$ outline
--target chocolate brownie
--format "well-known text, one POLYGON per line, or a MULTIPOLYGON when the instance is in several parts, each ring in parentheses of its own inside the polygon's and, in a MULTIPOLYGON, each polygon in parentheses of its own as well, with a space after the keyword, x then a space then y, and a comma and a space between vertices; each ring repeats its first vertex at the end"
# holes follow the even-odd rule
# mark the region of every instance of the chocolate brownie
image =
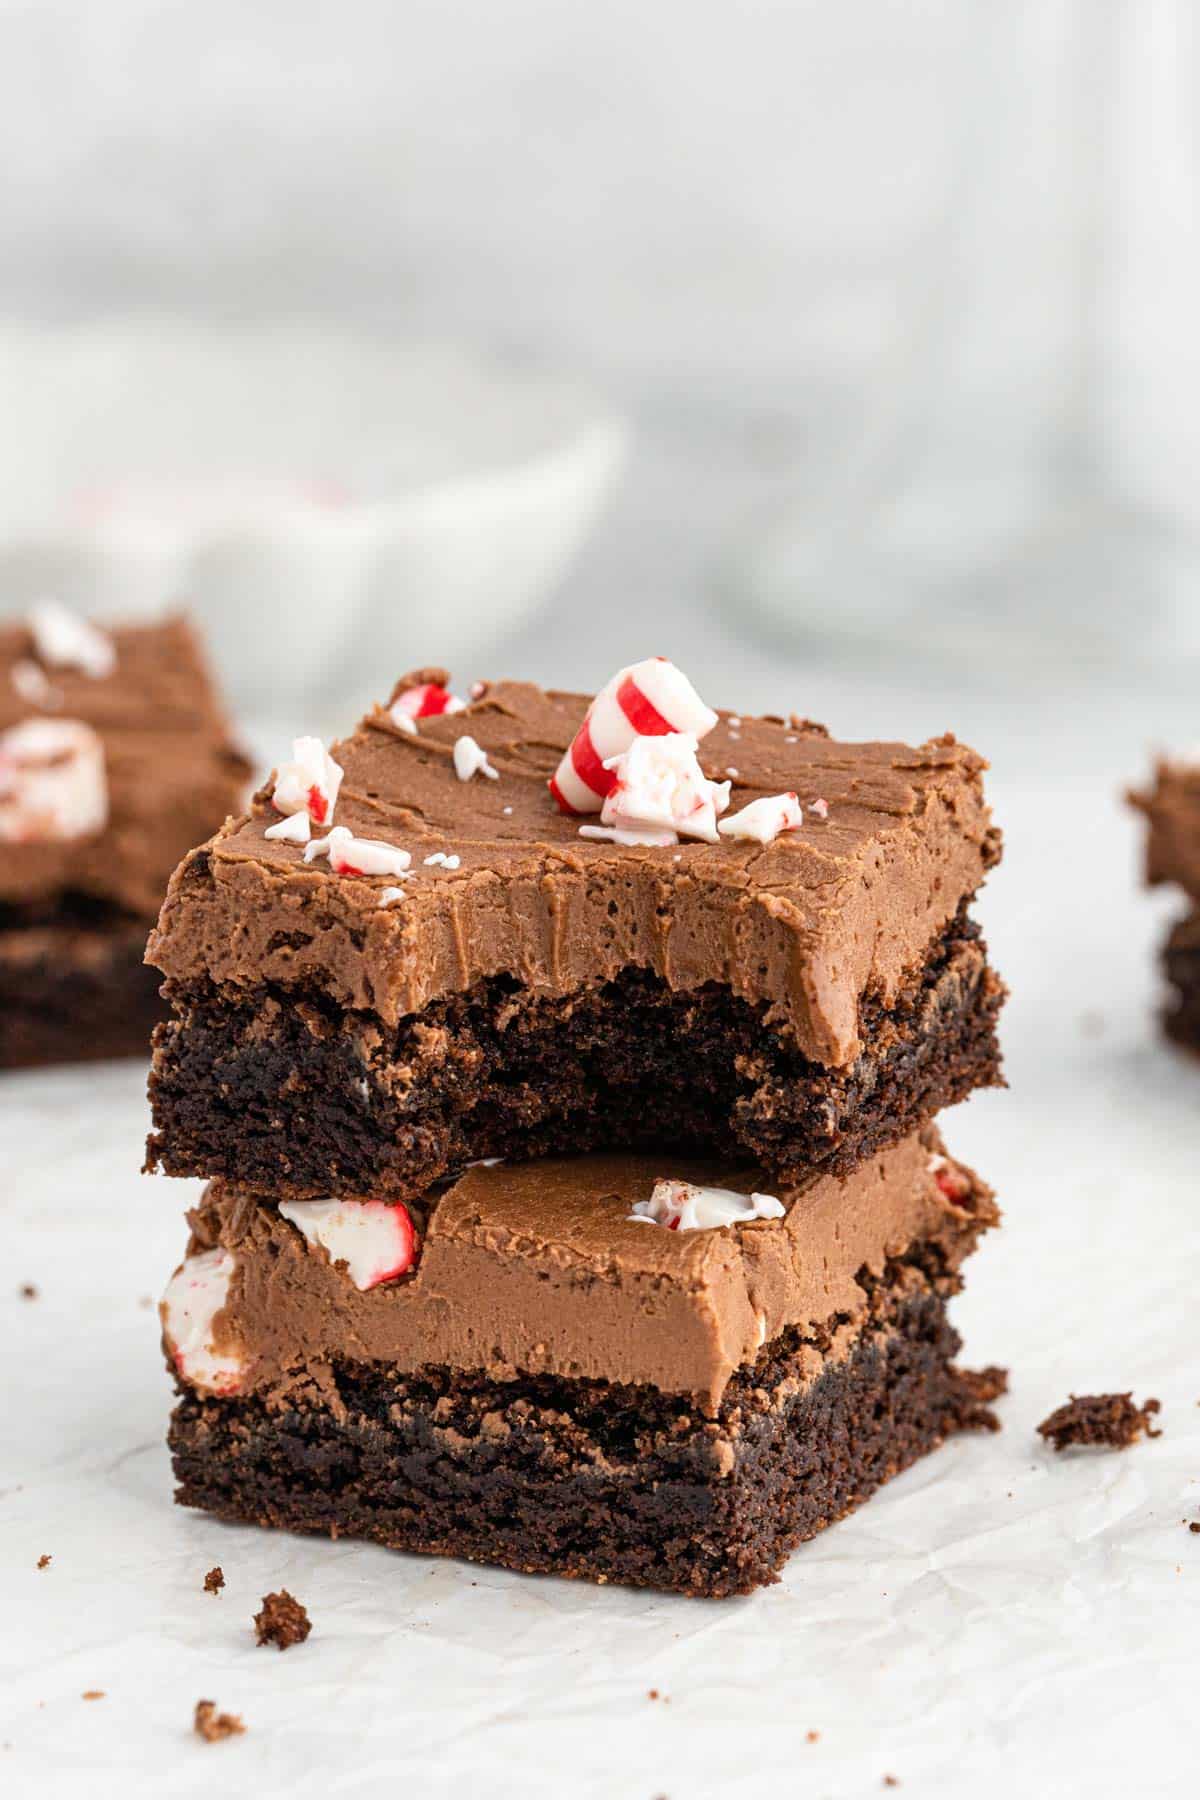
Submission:
POLYGON ((357 1200, 286 1203, 282 1211, 218 1181, 193 1215, 189 1256, 163 1300, 164 1341, 181 1393, 170 1432, 180 1500, 233 1520, 373 1539, 394 1548, 457 1555, 507 1566, 714 1595, 741 1593, 773 1578, 788 1553, 954 1431, 993 1424, 976 1383, 953 1367, 959 1341, 944 1312, 965 1258, 998 1215, 988 1190, 926 1130, 871 1158, 849 1176, 811 1175, 795 1190, 761 1191, 762 1175, 710 1162, 617 1155, 476 1168, 416 1209, 357 1200))
POLYGON ((334 751, 282 769, 256 796, 252 810, 188 857, 175 875, 147 955, 164 974, 174 1017, 156 1036, 148 1164, 178 1175, 220 1175, 276 1197, 357 1193, 412 1198, 481 1156, 530 1157, 598 1147, 686 1146, 767 1164, 789 1182, 811 1168, 844 1172, 975 1088, 1000 1080, 994 1022, 1004 994, 966 907, 1000 849, 982 793, 982 759, 948 737, 919 746, 839 743, 804 721, 713 714, 695 765, 709 837, 591 825, 561 811, 549 790, 588 709, 588 698, 511 682, 481 684, 471 705, 411 720, 400 704, 443 672, 420 670, 334 751), (756 808, 784 819, 765 836, 756 808))
POLYGON ((145 1052, 154 1022, 162 1017, 158 978, 143 966, 145 941, 172 870, 186 850, 236 808, 244 790, 247 766, 233 746, 193 632, 183 619, 102 631, 53 607, 41 607, 25 622, 0 628, 0 1068, 145 1052))

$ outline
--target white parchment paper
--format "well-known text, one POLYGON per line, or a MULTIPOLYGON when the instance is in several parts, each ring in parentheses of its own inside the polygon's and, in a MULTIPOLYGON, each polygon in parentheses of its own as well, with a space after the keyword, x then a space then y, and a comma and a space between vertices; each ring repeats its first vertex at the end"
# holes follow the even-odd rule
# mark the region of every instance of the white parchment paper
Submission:
POLYGON ((1013 1371, 1001 1435, 962 1438, 888 1487, 861 1512, 794 1555, 778 1585, 741 1602, 690 1602, 227 1527, 174 1507, 163 1435, 170 1397, 151 1306, 181 1252, 189 1184, 140 1177, 144 1070, 134 1066, 3 1078, 0 1090, 3 1424, 0 1473, 0 1789, 11 1795, 198 1796, 210 1794, 524 1796, 876 1795, 891 1774, 906 1795, 991 1797, 1195 1793, 1200 1541, 1182 1522, 1200 1516, 1200 1346, 1196 1321, 1200 1196, 1200 1066, 1165 1049, 1153 1031, 1153 949, 1165 908, 1139 893, 1111 769, 1071 791, 999 772, 992 786, 1010 847, 982 908, 995 958, 1015 991, 1005 1024, 1011 1091, 980 1096, 947 1120, 948 1141, 995 1184, 1008 1218, 974 1261, 957 1313, 968 1365, 999 1361, 1013 1371), (1033 1426, 1070 1392, 1130 1388, 1162 1398, 1164 1436, 1124 1454, 1051 1455, 1033 1426), (285 1585, 309 1607, 312 1637, 287 1653, 255 1648, 250 1621, 263 1593, 285 1585), (198 1697, 245 1716, 246 1736, 207 1746, 190 1732, 198 1697), (201 1591, 205 1570, 219 1561, 228 1585, 217 1597, 201 1591))

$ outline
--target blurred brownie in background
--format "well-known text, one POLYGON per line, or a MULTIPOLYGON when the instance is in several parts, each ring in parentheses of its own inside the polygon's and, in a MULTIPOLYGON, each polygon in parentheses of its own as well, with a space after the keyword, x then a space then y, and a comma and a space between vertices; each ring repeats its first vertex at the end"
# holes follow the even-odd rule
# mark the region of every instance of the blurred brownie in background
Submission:
POLYGON ((1190 905, 1169 932, 1161 957, 1171 991, 1163 1019, 1168 1036, 1187 1047, 1200 1050, 1200 749, 1189 753, 1158 760, 1152 788, 1130 793, 1130 801, 1148 820, 1145 871, 1148 886, 1173 884, 1180 888, 1190 905))
POLYGON ((183 854, 238 808, 248 772, 218 701, 194 632, 183 617, 105 630, 50 602, 35 607, 25 620, 0 627, 0 1069, 142 1053, 160 1011, 157 974, 143 965, 144 946, 171 872, 183 854))

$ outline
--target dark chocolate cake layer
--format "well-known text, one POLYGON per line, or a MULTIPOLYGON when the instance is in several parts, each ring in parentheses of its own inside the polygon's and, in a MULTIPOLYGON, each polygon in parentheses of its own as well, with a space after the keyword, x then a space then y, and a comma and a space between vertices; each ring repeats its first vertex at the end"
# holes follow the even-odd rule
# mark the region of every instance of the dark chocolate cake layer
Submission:
POLYGON ((552 1573, 716 1597, 744 1593, 773 1580, 790 1550, 857 1507, 883 1483, 959 1430, 996 1424, 952 1362, 961 1342, 946 1318, 945 1303, 959 1279, 916 1246, 869 1287, 868 1315, 845 1345, 846 1322, 835 1317, 817 1339, 786 1330, 727 1385, 718 1417, 706 1421, 684 1400, 645 1389, 540 1376, 501 1382, 435 1367, 407 1376, 364 1364, 336 1363, 310 1389, 273 1404, 265 1397, 179 1400, 169 1433, 180 1501, 229 1520, 375 1541, 394 1549, 457 1556, 532 1573, 552 1573), (815 1353, 827 1362, 815 1379, 807 1379, 815 1353))
POLYGON ((8 925, 0 908, 0 1069, 148 1055, 151 1035, 166 1010, 159 996, 160 978, 143 964, 147 925, 142 921, 115 918, 86 920, 65 911, 55 920, 17 927, 8 925))
POLYGON ((716 984, 680 994, 649 973, 633 972, 564 1000, 537 998, 497 980, 440 1003, 386 1033, 373 1017, 266 989, 235 1005, 218 992, 169 990, 177 1017, 158 1031, 151 1090, 156 1127, 148 1162, 173 1175, 219 1175, 282 1198, 343 1193, 406 1199, 479 1157, 521 1158, 596 1148, 683 1147, 756 1161, 789 1181, 814 1168, 843 1173, 974 1090, 1000 1081, 995 1025, 1004 990, 988 966, 977 928, 961 914, 942 935, 921 974, 888 1005, 871 999, 862 1008, 863 1054, 846 1069, 815 1064, 764 1026, 763 1011, 716 984))
POLYGON ((1163 968, 1173 991, 1164 1013, 1164 1025, 1169 1036, 1186 1048, 1200 1051, 1200 910, 1187 915, 1174 926, 1169 934, 1162 953, 1163 968))

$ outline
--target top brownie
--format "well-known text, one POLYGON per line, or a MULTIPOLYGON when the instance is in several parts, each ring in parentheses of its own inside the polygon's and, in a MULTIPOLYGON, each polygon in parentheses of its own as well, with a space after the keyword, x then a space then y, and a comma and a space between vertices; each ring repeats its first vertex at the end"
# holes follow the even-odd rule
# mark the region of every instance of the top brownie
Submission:
POLYGON ((1149 885, 1176 883, 1194 901, 1200 904, 1200 755, 1187 758, 1161 759, 1156 768, 1153 788, 1130 795, 1133 804, 1147 817, 1149 827, 1146 850, 1146 878, 1149 885))
MULTIPOLYGON (((803 823, 767 841, 612 842, 581 834, 596 823, 561 811, 547 787, 583 721, 589 697, 502 681, 477 684, 471 704, 405 727, 382 705, 330 753, 344 773, 336 799, 336 826, 410 855, 404 872, 370 875, 267 832, 282 823, 273 780, 256 794, 251 811, 187 857, 174 877, 147 956, 166 976, 177 1019, 161 1033, 153 1085, 157 1131, 149 1155, 172 1173, 223 1175, 284 1192, 416 1191, 472 1158, 674 1139, 755 1156, 770 1168, 848 1167, 998 1072, 993 1022, 1002 995, 964 908, 1000 851, 982 789, 983 759, 948 735, 919 745, 837 742, 806 720, 719 714, 698 747, 705 777, 730 784, 728 818, 763 796, 796 795, 803 823)), ((447 678, 425 669, 401 680, 396 696, 447 678)))
POLYGON ((63 913, 153 921, 179 858, 237 805, 244 791, 247 767, 233 743, 194 634, 184 618, 99 630, 52 608, 35 610, 34 619, 0 627, 0 918, 10 924, 53 922, 63 913), (34 621, 43 611, 49 618, 41 629, 34 621))

